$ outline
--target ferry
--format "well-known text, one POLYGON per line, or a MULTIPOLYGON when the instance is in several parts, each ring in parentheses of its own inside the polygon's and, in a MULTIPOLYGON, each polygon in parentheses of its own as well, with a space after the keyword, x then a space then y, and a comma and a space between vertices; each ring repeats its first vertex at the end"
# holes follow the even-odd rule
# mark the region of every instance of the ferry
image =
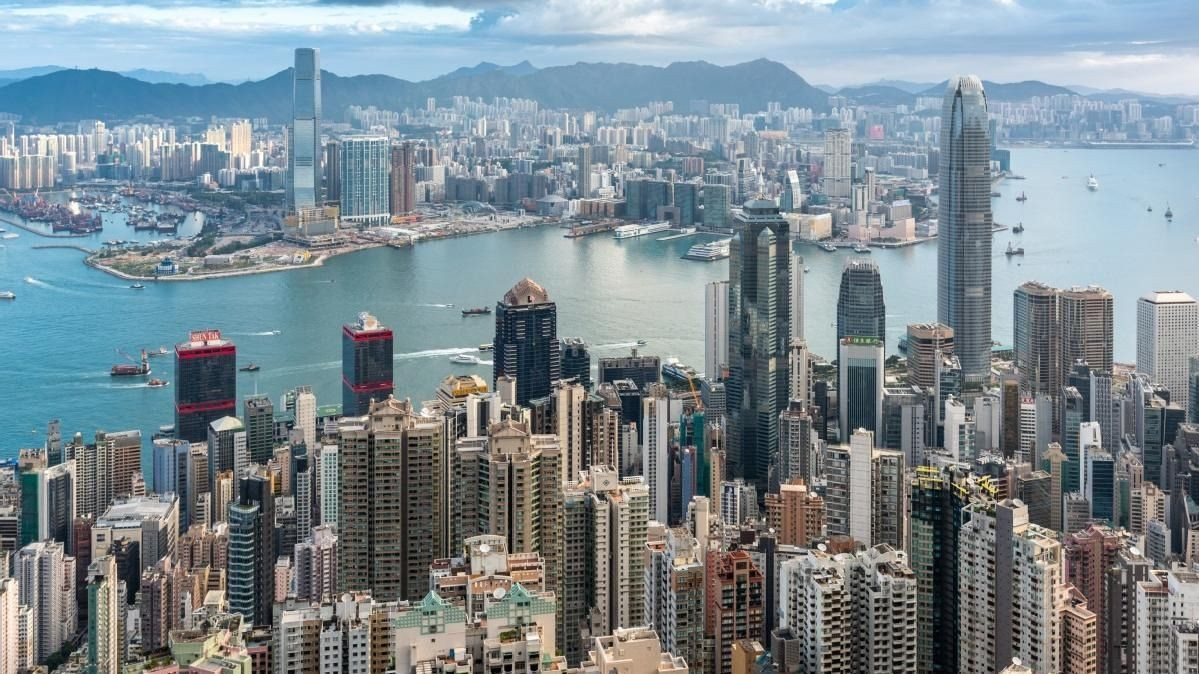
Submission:
POLYGON ((135 283, 129 286, 131 289, 140 290, 145 288, 144 284, 139 283, 135 283))
POLYGON ((1097 180, 1092 173, 1087 180, 1087 189, 1091 191, 1097 191, 1099 188, 1099 184, 1097 180))
POLYGON ((729 239, 723 240, 696 244, 690 247, 689 249, 682 257, 686 259, 705 261, 713 261, 728 258, 730 255, 729 239))
POLYGON ((0 299, 7 300, 15 300, 16 295, 11 291, 0 291, 0 299))
POLYGON ((1169 205, 1168 205, 1166 210, 1164 214, 1164 216, 1168 221, 1173 219, 1173 214, 1171 209, 1169 205))
POLYGON ((862 254, 868 254, 872 253, 869 247, 861 243, 855 243, 852 249, 855 253, 862 254))
POLYGON ((701 378, 700 376, 693 368, 682 363, 676 358, 672 357, 668 357, 662 365, 662 374, 663 382, 669 386, 673 384, 686 386, 695 379, 701 378))
POLYGON ((153 388, 157 388, 166 387, 170 383, 165 380, 158 379, 154 378, 155 379, 151 379, 147 382, 147 386, 153 388))
POLYGON ((1018 234, 1025 232, 1025 228, 1022 223, 1022 221, 1012 228, 1012 232, 1018 234))
POLYGON ((485 307, 466 308, 462 309, 461 312, 462 316, 466 316, 487 315, 491 313, 491 308, 484 306, 485 307))
POLYGON ((156 357, 168 355, 170 352, 165 346, 161 346, 157 349, 148 352, 147 355, 151 357, 156 357))
POLYGON ((837 252, 837 247, 831 243, 826 242, 820 245, 823 250, 827 252, 837 252))
POLYGON ((670 229, 670 222, 659 222, 645 225, 633 224, 623 225, 616 227, 613 231, 613 237, 616 239, 634 238, 664 231, 670 229))
POLYGON ((490 342, 485 344, 480 344, 478 348, 479 352, 488 352, 493 350, 494 346, 490 342))
POLYGON ((482 361, 476 356, 465 354, 457 354, 450 358, 451 362, 462 364, 466 364, 477 365, 482 361))
POLYGON ((1010 241, 1004 254, 1009 257, 1014 256, 1023 256, 1025 251, 1023 247, 1013 247, 1010 241))
POLYGON ((250 363, 246 365, 239 368, 239 371, 246 372, 256 372, 260 370, 260 366, 254 363, 250 363))
POLYGON ((645 346, 647 343, 647 341, 643 339, 639 339, 635 341, 638 346, 645 346))

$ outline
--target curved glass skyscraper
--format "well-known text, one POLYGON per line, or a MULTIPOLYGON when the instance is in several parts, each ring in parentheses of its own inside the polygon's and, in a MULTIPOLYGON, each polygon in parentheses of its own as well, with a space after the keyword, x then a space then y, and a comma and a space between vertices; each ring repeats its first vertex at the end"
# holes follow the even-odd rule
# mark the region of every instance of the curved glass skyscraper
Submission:
POLYGON ((885 342, 886 334, 885 305, 881 277, 878 267, 873 261, 859 258, 848 258, 841 277, 837 309, 837 332, 838 348, 843 337, 871 337, 885 342))
POLYGON ((967 382, 984 382, 989 374, 991 343, 991 292, 992 214, 990 204, 990 150, 986 98, 981 81, 976 75, 951 77, 944 97, 941 133, 939 196, 938 320, 954 329, 955 351, 960 361, 967 382))

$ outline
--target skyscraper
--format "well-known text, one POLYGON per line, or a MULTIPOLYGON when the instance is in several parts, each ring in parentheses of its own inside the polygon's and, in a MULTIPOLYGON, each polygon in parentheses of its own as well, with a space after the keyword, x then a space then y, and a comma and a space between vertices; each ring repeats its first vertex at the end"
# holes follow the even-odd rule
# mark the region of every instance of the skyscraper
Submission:
POLYGON ((849 198, 851 190, 851 153, 852 139, 850 129, 826 129, 824 143, 824 163, 822 181, 823 192, 826 196, 832 198, 849 198))
POLYGON ((557 317, 556 304, 550 299, 546 290, 529 278, 524 278, 509 290, 497 304, 495 321, 493 386, 500 376, 516 377, 516 404, 525 405, 532 399, 546 396, 550 393, 551 383, 561 377, 560 346, 557 335, 557 317))
POLYGON ((340 164, 341 185, 340 214, 343 221, 365 225, 379 225, 388 223, 390 214, 389 195, 389 141, 385 135, 361 135, 342 138, 340 164))
POLYGON ((390 193, 389 202, 391 215, 401 215, 411 213, 415 208, 415 147, 410 143, 397 144, 390 147, 390 174, 389 179, 390 193))
POLYGON ((1074 287, 1060 291, 1058 298, 1059 339, 1060 355, 1058 361, 1064 377, 1074 363, 1080 360, 1085 361, 1092 369, 1111 373, 1113 357, 1113 296, 1108 290, 1095 286, 1085 287, 1074 287))
POLYGON ((1184 410, 1188 408, 1188 359, 1199 353, 1199 303, 1187 293, 1179 291, 1156 291, 1139 298, 1137 304, 1137 370, 1150 376, 1153 382, 1166 386, 1170 392, 1170 402, 1179 404, 1184 410))
MULTIPOLYGON (((65 553, 63 544, 56 541, 39 541, 25 546, 18 551, 13 562, 13 575, 18 579, 21 605, 30 607, 35 627, 33 637, 36 643, 35 650, 37 663, 43 662, 75 636, 77 613, 75 590, 76 574, 75 559, 65 553)), ((15 642, 6 645, 15 648, 15 642)))
POLYGON ((944 355, 951 355, 954 351, 954 334, 952 328, 938 323, 924 323, 907 325, 907 355, 909 383, 920 387, 926 391, 932 391, 936 389, 938 365, 944 355))
POLYGON ((990 202, 990 152, 986 98, 981 81, 976 75, 951 77, 945 94, 942 113, 939 192, 938 301, 938 321, 954 328, 956 353, 961 363, 965 380, 970 383, 984 383, 989 376, 991 344, 991 292, 992 218, 990 202))
POLYGON ((561 380, 575 380, 586 390, 590 390, 592 382, 591 373, 591 356, 586 343, 580 338, 569 338, 561 338, 560 348, 561 380))
POLYGON ((124 609, 121 605, 121 591, 116 560, 113 556, 105 555, 92 562, 87 571, 87 596, 88 630, 86 642, 87 646, 87 663, 85 671, 97 674, 114 674, 121 671, 124 650, 123 637, 123 627, 124 609))
POLYGON ((590 145, 580 145, 578 149, 577 160, 577 193, 580 198, 588 198, 591 194, 592 148, 590 145))
POLYGON ((1014 292, 1013 315, 1015 364, 1019 372, 1021 392, 1026 395, 1033 396, 1044 394, 1057 398, 1060 393, 1059 367, 1060 349, 1057 342, 1059 335, 1057 289, 1036 281, 1022 283, 1014 292))
MULTIPOLYGON (((248 456, 251 462, 265 465, 271 458, 274 448, 274 435, 275 431, 274 422, 274 405, 269 396, 261 395, 254 395, 246 398, 243 402, 243 417, 246 433, 246 448, 248 456)), ((181 514, 183 509, 181 504, 181 514)))
POLYGON ((442 534, 442 468, 442 424, 440 419, 420 416, 410 402, 390 398, 372 403, 366 416, 343 418, 339 428, 339 468, 338 557, 339 589, 342 593, 369 589, 376 600, 389 601, 400 599, 419 600, 427 593, 429 567, 433 560, 445 556, 446 544, 442 534))
POLYGON ((788 404, 787 362, 790 333, 791 244, 788 224, 771 200, 750 200, 736 218, 736 233, 732 239, 729 272, 729 380, 726 388, 729 422, 728 451, 733 474, 753 481, 760 490, 765 489, 770 459, 778 444, 778 415, 788 404))
POLYGON ((241 614, 247 622, 256 625, 269 625, 272 621, 274 570, 276 560, 275 547, 275 506, 271 478, 259 467, 259 471, 241 476, 235 488, 237 492, 236 502, 228 508, 229 535, 228 552, 228 591, 230 611, 241 614))
POLYGON ((191 331, 188 341, 175 345, 175 436, 192 443, 206 441, 209 424, 218 418, 236 415, 236 347, 230 340, 223 339, 219 330, 191 331))
POLYGON ((321 75, 318 49, 298 47, 295 51, 295 63, 293 73, 293 118, 288 151, 289 168, 288 193, 288 206, 291 213, 306 208, 314 208, 322 203, 319 158, 321 154, 321 75))
POLYGON ((869 337, 885 341, 886 337, 885 306, 881 278, 878 267, 872 260, 857 258, 848 258, 842 273, 837 308, 837 331, 836 336, 838 344, 844 337, 869 337))
POLYGON ((344 416, 360 416, 367 413, 371 400, 384 400, 393 393, 393 331, 379 324, 374 316, 367 312, 360 312, 356 323, 343 325, 342 334, 342 403, 344 416))
POLYGON ((838 353, 839 417, 840 437, 844 440, 859 429, 865 429, 877 434, 882 434, 882 406, 884 377, 884 353, 882 341, 871 337, 845 337, 840 340, 840 348, 838 353))

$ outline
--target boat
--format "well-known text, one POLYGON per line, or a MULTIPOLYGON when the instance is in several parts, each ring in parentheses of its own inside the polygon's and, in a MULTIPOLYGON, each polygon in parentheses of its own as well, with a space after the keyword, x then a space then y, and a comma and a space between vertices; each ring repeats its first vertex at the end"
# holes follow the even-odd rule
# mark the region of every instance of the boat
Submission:
POLYGON ((131 289, 140 290, 145 288, 144 284, 139 283, 135 283, 129 286, 131 289))
POLYGON ((827 252, 837 252, 837 247, 831 243, 826 242, 820 245, 821 248, 827 252))
POLYGON ((804 269, 804 273, 809 273, 811 272, 811 268, 809 266, 805 266, 804 269))
POLYGON ((491 307, 476 307, 474 308, 465 308, 461 310, 462 317, 463 316, 487 315, 491 313, 491 307))
POLYGON ((1009 257, 1018 255, 1022 256, 1025 252, 1023 247, 1013 247, 1010 241, 1006 250, 1005 251, 1005 255, 1009 257))
POLYGON ((151 357, 155 357, 168 355, 171 352, 164 346, 160 346, 158 349, 147 352, 147 355, 151 357))
POLYGON ((869 254, 872 252, 869 247, 861 243, 855 243, 853 246, 853 252, 860 254, 869 254))
POLYGON ((713 261, 728 258, 730 254, 729 239, 724 240, 694 244, 682 257, 686 259, 705 261, 713 261))
POLYGON ((468 354, 456 354, 450 358, 451 362, 462 364, 468 364, 475 365, 481 362, 479 357, 468 354))
POLYGON ((16 295, 11 291, 0 291, 0 299, 9 300, 15 300, 16 295))
POLYGON ((1152 212, 1153 210, 1152 206, 1148 206, 1147 208, 1147 212, 1152 212))
POLYGON ((1024 232, 1025 228, 1021 222, 1012 228, 1013 233, 1019 234, 1024 232))
POLYGON ((645 346, 647 343, 647 341, 643 339, 639 339, 635 341, 638 346, 645 346))
POLYGON ((1019 202, 1023 202, 1027 200, 1027 198, 1026 194, 1022 191, 1020 195, 1015 198, 1019 202))
POLYGON ((668 357, 661 367, 661 371, 663 382, 669 387, 673 386, 678 387, 690 386, 690 382, 701 377, 695 369, 682 363, 676 358, 672 357, 668 357))
POLYGON ((1172 210, 1171 209, 1169 205, 1168 205, 1166 210, 1164 214, 1164 217, 1168 220, 1172 220, 1173 216, 1172 210))
POLYGON ((147 382, 147 386, 153 388, 159 388, 167 386, 169 382, 160 379, 152 378, 147 382))
MULTIPOLYGON (((142 349, 140 362, 131 362, 127 364, 117 364, 112 366, 110 370, 110 375, 116 377, 146 376, 152 373, 149 366, 147 353, 142 349)), ((118 350, 118 352, 131 360, 128 355, 118 350)))
POLYGON ((478 350, 482 352, 488 352, 493 350, 494 346, 490 342, 485 344, 479 344, 478 350))
POLYGON ((240 371, 245 372, 256 372, 260 370, 260 366, 254 363, 250 363, 239 368, 240 371))
POLYGON ((1097 180, 1092 173, 1087 180, 1087 189, 1091 191, 1096 191, 1100 188, 1097 180))
POLYGON ((1000 192, 994 191, 992 191, 989 195, 993 198, 1002 196, 1000 192))
POLYGON ((5 232, 7 233, 0 234, 0 239, 5 239, 7 240, 19 238, 18 234, 10 232, 5 232))
POLYGON ((613 231, 613 238, 618 239, 633 238, 664 231, 670 229, 671 223, 667 222, 659 222, 650 224, 631 224, 618 226, 613 231))

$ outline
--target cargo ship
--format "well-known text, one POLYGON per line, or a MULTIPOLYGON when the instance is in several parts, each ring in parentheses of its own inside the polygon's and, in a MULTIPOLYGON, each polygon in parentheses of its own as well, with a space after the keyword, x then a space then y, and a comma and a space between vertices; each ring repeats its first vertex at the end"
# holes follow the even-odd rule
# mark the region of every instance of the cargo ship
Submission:
POLYGON ((491 309, 488 307, 476 307, 474 308, 465 308, 461 310, 461 314, 464 316, 487 315, 491 313, 491 309))
POLYGON ((146 352, 142 349, 140 363, 117 364, 112 366, 110 371, 110 375, 116 377, 123 377, 146 376, 150 374, 151 370, 148 361, 148 357, 146 352))

